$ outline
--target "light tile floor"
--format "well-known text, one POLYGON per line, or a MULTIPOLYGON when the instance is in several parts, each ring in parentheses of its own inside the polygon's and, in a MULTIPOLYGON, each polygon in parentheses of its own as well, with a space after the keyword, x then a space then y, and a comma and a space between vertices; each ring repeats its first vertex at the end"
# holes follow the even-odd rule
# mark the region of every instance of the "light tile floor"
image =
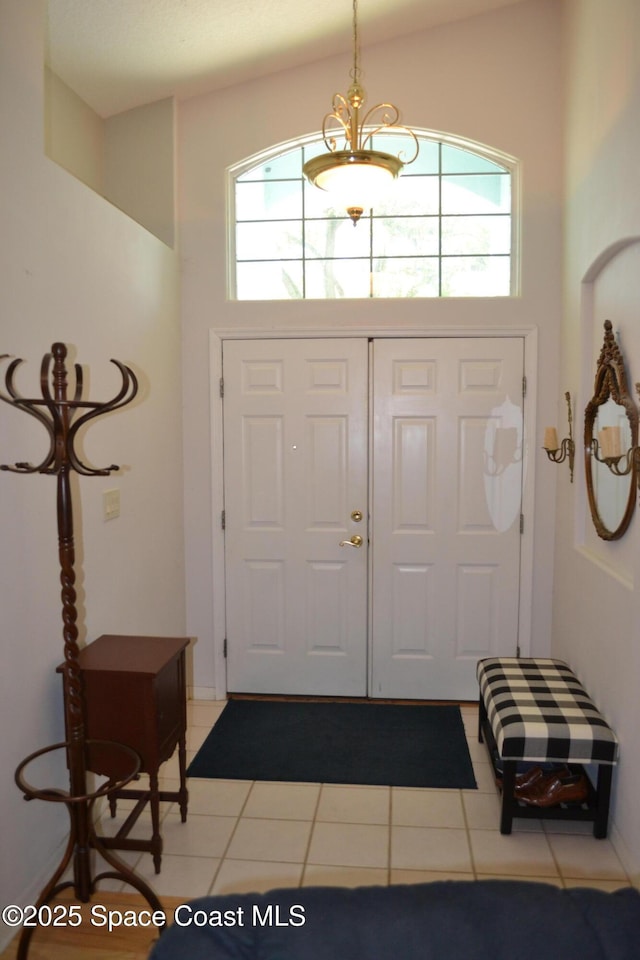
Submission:
MULTIPOLYGON (((585 884, 609 891, 631 883, 610 841, 593 839, 590 824, 518 820, 510 837, 499 834, 499 801, 485 747, 477 742, 477 710, 472 706, 462 709, 478 790, 449 790, 190 779, 188 820, 182 824, 176 803, 162 805, 163 856, 161 874, 155 874, 150 854, 127 853, 126 860, 161 896, 194 897, 212 893, 264 892, 272 888, 326 884, 346 886, 420 882, 441 879, 517 878, 545 881, 567 887, 585 884)), ((224 702, 189 702, 188 759, 193 757, 224 707, 224 702)), ((163 767, 161 783, 169 790, 177 787, 177 760, 176 756, 163 767)), ((113 832, 126 814, 126 803, 113 822, 107 813, 103 818, 103 832, 113 832)), ((131 834, 149 835, 149 818, 146 810, 131 834)), ((115 883, 109 889, 128 889, 115 883)))

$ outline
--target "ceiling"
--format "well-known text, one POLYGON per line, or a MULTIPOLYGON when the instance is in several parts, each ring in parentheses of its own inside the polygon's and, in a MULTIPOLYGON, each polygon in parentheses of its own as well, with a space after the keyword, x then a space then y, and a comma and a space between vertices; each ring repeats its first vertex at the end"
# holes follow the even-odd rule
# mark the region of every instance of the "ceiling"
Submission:
MULTIPOLYGON (((352 6, 349 0, 49 0, 47 59, 54 72, 103 118, 171 95, 184 98, 341 53, 349 53, 352 47, 352 6)), ((362 47, 507 5, 521 0, 360 0, 358 7, 359 36, 362 47)))

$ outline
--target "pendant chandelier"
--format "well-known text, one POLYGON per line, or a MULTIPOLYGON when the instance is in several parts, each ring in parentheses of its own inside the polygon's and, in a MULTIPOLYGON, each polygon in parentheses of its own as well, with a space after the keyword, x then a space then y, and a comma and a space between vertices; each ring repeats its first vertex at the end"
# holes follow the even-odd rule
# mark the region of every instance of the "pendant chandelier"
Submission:
POLYGON ((303 173, 311 184, 334 195, 338 204, 344 207, 355 226, 365 210, 371 208, 398 176, 405 165, 414 161, 418 154, 419 146, 415 134, 408 128, 398 125, 399 109, 391 103, 381 103, 373 107, 360 117, 366 99, 364 90, 360 83, 359 48, 357 13, 357 0, 353 0, 353 66, 350 72, 352 82, 346 96, 336 93, 333 98, 332 109, 323 119, 322 134, 328 153, 312 158, 303 165, 303 173), (410 160, 372 148, 373 138, 384 133, 406 133, 412 138, 415 149, 410 160), (343 148, 337 150, 339 139, 343 140, 343 148))

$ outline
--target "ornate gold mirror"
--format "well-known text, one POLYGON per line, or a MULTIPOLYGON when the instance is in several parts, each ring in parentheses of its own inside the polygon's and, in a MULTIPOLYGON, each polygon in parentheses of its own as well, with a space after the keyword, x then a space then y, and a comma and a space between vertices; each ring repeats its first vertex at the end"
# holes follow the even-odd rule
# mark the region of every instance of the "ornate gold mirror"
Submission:
POLYGON ((628 392, 623 358, 612 331, 612 324, 608 319, 604 325, 604 340, 597 366, 593 397, 586 406, 584 434, 586 479, 589 503, 595 529, 602 539, 613 540, 620 538, 628 528, 635 505, 636 471, 635 465, 624 475, 617 473, 615 467, 628 450, 638 444, 638 411, 628 392))

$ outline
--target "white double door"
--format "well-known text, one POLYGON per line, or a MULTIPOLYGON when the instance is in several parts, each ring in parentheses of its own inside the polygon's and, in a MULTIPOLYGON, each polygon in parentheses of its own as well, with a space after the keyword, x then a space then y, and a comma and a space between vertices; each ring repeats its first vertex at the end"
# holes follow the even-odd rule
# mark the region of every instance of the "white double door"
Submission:
POLYGON ((476 696, 475 668, 480 656, 515 655, 518 639, 523 430, 522 401, 524 350, 522 338, 296 339, 225 342, 223 347, 226 600, 227 622, 227 679, 229 691, 282 694, 443 699, 468 699, 476 696))

